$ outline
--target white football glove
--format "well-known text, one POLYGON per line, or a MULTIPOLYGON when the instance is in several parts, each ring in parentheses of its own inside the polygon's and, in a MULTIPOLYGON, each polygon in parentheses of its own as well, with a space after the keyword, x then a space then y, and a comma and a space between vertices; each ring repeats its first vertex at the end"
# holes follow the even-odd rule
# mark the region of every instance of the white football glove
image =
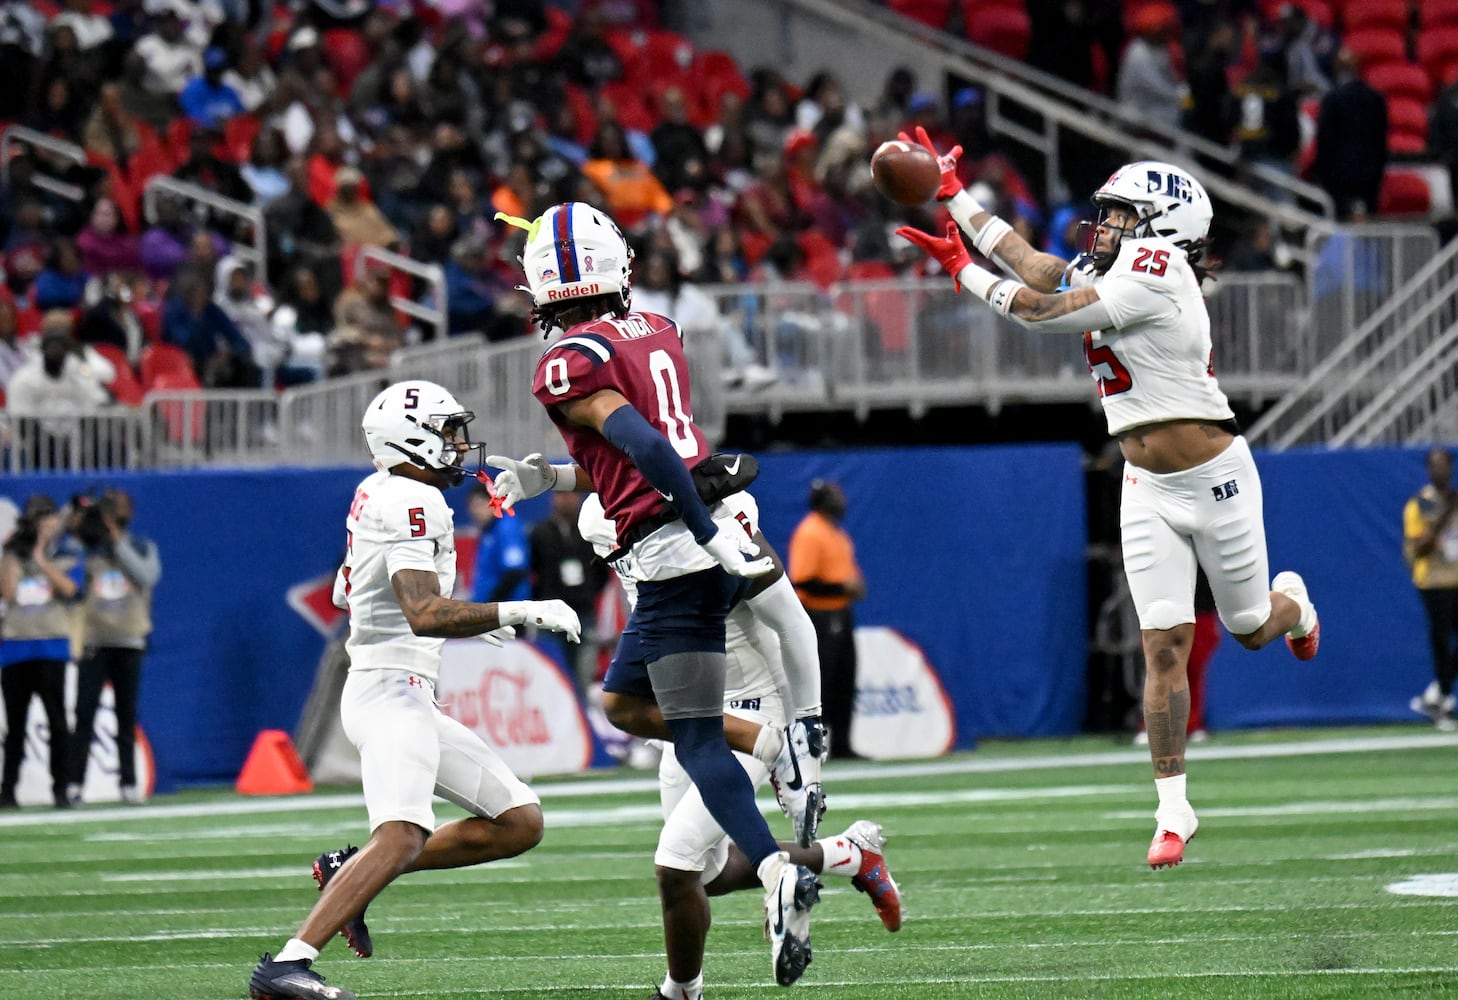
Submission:
POLYGON ((774 570, 774 561, 768 557, 751 558, 759 555, 759 547, 740 529, 719 525, 716 535, 701 546, 717 563, 732 575, 751 578, 762 576, 774 570))
POLYGON ((545 601, 501 602, 498 606, 499 619, 503 625, 533 625, 539 628, 562 633, 572 642, 580 642, 581 624, 577 613, 561 600, 554 599, 545 601))
POLYGON ((504 510, 509 510, 520 500, 529 499, 556 488, 559 481, 561 468, 573 468, 569 466, 560 467, 552 465, 541 453, 534 453, 519 461, 503 456, 487 456, 486 464, 504 470, 493 479, 493 492, 502 501, 501 505, 504 510))
POLYGON ((492 631, 480 634, 477 637, 488 643, 502 648, 504 639, 514 639, 516 635, 516 629, 510 625, 503 625, 492 631))

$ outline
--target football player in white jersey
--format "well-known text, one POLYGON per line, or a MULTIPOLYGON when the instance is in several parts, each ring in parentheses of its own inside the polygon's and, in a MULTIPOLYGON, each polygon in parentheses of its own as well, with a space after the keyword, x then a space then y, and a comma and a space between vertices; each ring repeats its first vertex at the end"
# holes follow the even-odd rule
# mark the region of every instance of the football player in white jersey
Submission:
MULTIPOLYGON (((761 886, 752 866, 709 813, 696 787, 674 754, 672 742, 665 742, 659 769, 660 795, 665 822, 654 858, 661 901, 668 963, 667 976, 651 1000, 702 1000, 704 951, 710 920, 708 897, 761 886)), ((729 612, 726 624, 725 718, 775 734, 788 722, 785 699, 787 684, 781 665, 782 638, 756 615, 750 600, 743 600, 729 612)), ((898 931, 901 921, 901 894, 884 861, 884 839, 879 824, 860 819, 838 836, 814 840, 805 845, 780 841, 779 846, 796 863, 816 874, 848 877, 857 890, 867 893, 887 930, 898 931)), ((616 525, 606 516, 598 494, 588 495, 577 518, 580 533, 605 560, 618 549, 616 525)), ((728 496, 711 508, 715 521, 756 537, 759 507, 749 493, 742 491, 728 496)), ((631 557, 620 557, 611 563, 624 586, 630 606, 635 602, 640 567, 631 557)), ((757 788, 771 777, 764 761, 742 750, 734 755, 757 788)), ((625 632, 619 654, 631 656, 636 637, 625 632)), ((809 934, 804 938, 804 962, 788 963, 799 970, 809 963, 809 934)), ((780 947, 799 947, 801 943, 792 937, 775 943, 780 947)))
MULTIPOLYGON (((1120 519, 1125 571, 1140 623, 1146 666, 1144 708, 1159 804, 1147 862, 1155 869, 1179 864, 1199 822, 1186 797, 1185 750, 1189 697, 1186 669, 1193 635, 1196 563, 1210 580, 1221 621, 1243 646, 1255 650, 1282 636, 1298 660, 1315 656, 1319 640, 1318 617, 1300 575, 1286 570, 1267 583, 1268 568, 1260 480, 1253 459, 1214 376, 1209 319, 1200 288, 1212 207, 1202 184, 1182 168, 1163 162, 1136 162, 1118 169, 1092 197, 1099 211, 1091 249, 1072 263, 1036 250, 963 190, 955 169, 960 147, 939 158, 942 180, 938 193, 955 221, 941 238, 905 226, 897 231, 937 259, 953 280, 998 313, 1036 331, 1081 335, 1109 425, 1126 460, 1120 519), (979 251, 1013 278, 1003 278, 973 263, 956 229, 966 231, 979 251)), ((918 141, 936 155, 923 130, 918 141)))
POLYGON ((421 380, 390 385, 369 404, 361 424, 377 470, 359 484, 347 516, 347 555, 336 579, 334 602, 350 611, 349 668, 340 708, 344 731, 358 749, 371 834, 366 847, 326 853, 315 865, 322 894, 301 927, 274 957, 265 953, 251 977, 249 993, 252 998, 351 998, 355 994, 326 984, 310 966, 333 934, 343 933, 362 958, 372 951, 362 913, 387 884, 405 872, 475 865, 518 855, 539 843, 543 824, 539 799, 473 731, 442 713, 433 698, 445 638, 513 636, 515 626, 530 622, 578 641, 581 626, 576 614, 562 601, 481 604, 451 599, 455 575, 454 523, 441 491, 464 481, 466 455, 483 446, 467 442, 466 429, 474 415, 441 386, 421 380), (435 828, 432 794, 453 802, 473 815, 435 828))

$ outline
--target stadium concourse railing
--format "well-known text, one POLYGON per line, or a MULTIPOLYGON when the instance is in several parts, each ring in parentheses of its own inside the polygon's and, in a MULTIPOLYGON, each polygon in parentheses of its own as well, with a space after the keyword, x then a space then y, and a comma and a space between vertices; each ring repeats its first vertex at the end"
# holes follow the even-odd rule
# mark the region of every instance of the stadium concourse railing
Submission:
MULTIPOLYGON (((785 412, 838 409, 863 417, 875 409, 905 409, 919 416, 935 406, 985 406, 992 410, 1013 402, 1095 401, 1079 336, 1036 334, 999 318, 941 278, 845 283, 826 289, 803 283, 705 287, 701 290, 718 306, 718 322, 684 330, 692 373, 694 417, 712 441, 722 439, 728 413, 762 414, 776 420, 785 412), (726 361, 725 340, 744 340, 773 379, 744 380, 726 361)), ((226 390, 152 392, 142 408, 72 419, 75 444, 45 445, 37 421, 12 420, 4 467, 11 470, 354 464, 364 460, 358 420, 369 401, 387 382, 420 377, 443 383, 479 415, 472 434, 493 452, 561 454, 561 441, 530 389, 544 342, 536 335, 490 345, 477 335, 401 349, 387 368, 274 392, 226 390)), ((1216 362, 1223 385, 1235 398, 1261 401, 1278 396, 1298 383, 1315 358, 1316 344, 1302 333, 1308 310, 1304 285, 1291 274, 1229 274, 1214 285, 1209 297, 1216 362)))
POLYGON ((403 273, 420 282, 425 288, 418 301, 403 295, 391 294, 390 302, 393 308, 413 319, 430 325, 437 340, 447 337, 447 292, 443 268, 437 264, 427 264, 377 245, 361 246, 354 259, 354 276, 360 278, 372 264, 383 266, 393 272, 403 273))
POLYGON ((234 237, 231 253, 250 263, 258 281, 267 280, 267 239, 264 215, 261 207, 222 196, 206 188, 159 173, 149 179, 144 189, 143 200, 143 216, 149 224, 158 220, 159 201, 170 198, 189 208, 196 214, 236 222, 242 225, 228 227, 234 237), (246 236, 246 242, 236 237, 246 236))
POLYGON ((1458 241, 1439 249, 1435 235, 1422 228, 1366 226, 1345 228, 1321 243, 1312 277, 1311 329, 1316 339, 1315 362, 1298 386, 1279 400, 1249 430, 1252 443, 1279 451, 1299 446, 1415 443, 1421 428, 1441 428, 1450 419, 1454 398, 1443 393, 1442 366, 1458 315, 1458 241))
MULTIPOLYGON (((0 135, 0 179, 8 189, 10 182, 10 163, 20 147, 26 147, 33 151, 76 166, 84 166, 87 162, 86 152, 81 146, 20 125, 10 125, 0 135)), ((37 164, 32 180, 34 186, 68 201, 79 202, 85 198, 86 192, 80 187, 46 173, 43 162, 37 164)))

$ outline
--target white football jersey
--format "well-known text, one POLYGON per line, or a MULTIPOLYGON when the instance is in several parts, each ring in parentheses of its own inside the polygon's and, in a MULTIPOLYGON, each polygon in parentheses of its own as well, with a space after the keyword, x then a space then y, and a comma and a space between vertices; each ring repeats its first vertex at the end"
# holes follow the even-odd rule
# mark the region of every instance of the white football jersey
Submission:
MULTIPOLYGON (((726 653, 725 706, 757 701, 761 711, 775 719, 782 718, 781 691, 784 674, 777 635, 755 618, 747 603, 742 602, 729 611, 726 621, 726 653)), ((594 493, 585 498, 578 516, 578 530, 603 559, 617 548, 615 524, 606 517, 600 498, 594 493)), ((710 509, 715 521, 736 531, 746 531, 751 538, 758 527, 758 504, 747 491, 728 496, 710 509)), ((646 577, 630 553, 610 564, 623 583, 630 608, 636 604, 637 584, 646 577)))
POLYGON ((438 488, 381 470, 366 478, 357 488, 347 519, 347 554, 340 576, 350 616, 350 634, 346 644, 353 670, 395 668, 408 670, 434 681, 438 676, 443 639, 415 636, 401 609, 390 578, 404 568, 436 573, 442 595, 453 593, 456 569, 453 513, 438 488))
POLYGON ((1084 334, 1084 347, 1089 368, 1096 380, 1111 436, 1138 425, 1179 419, 1228 420, 1234 415, 1214 375, 1209 317, 1198 280, 1183 250, 1164 238, 1124 239, 1109 271, 1102 275, 1073 271, 1067 283, 1074 288, 1094 284, 1113 321, 1114 328, 1084 334))

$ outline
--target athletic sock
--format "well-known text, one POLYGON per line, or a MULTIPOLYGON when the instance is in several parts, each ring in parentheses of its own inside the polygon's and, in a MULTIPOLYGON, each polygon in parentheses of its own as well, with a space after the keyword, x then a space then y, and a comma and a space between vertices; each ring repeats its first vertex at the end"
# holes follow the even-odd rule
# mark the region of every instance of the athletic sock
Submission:
POLYGON ((281 962, 305 960, 311 963, 318 958, 319 950, 296 938, 291 938, 285 945, 274 957, 274 961, 281 962))
POLYGON ((772 890, 778 882, 783 866, 789 863, 789 856, 787 852, 780 851, 771 854, 763 859, 756 867, 757 875, 766 890, 772 890))
POLYGON ((1187 806, 1186 783, 1187 774, 1182 774, 1155 779, 1155 783, 1161 809, 1169 807, 1187 806))
POLYGON ((774 725, 765 724, 761 726, 751 754, 766 767, 772 774, 775 770, 785 746, 786 740, 785 732, 774 725))
POLYGON ((825 874, 852 877, 859 873, 863 858, 861 848, 844 835, 817 840, 822 849, 824 860, 820 874, 825 874))
POLYGON ((674 980, 667 974, 660 988, 660 992, 666 1000, 702 1000, 703 992, 703 975, 701 973, 691 981, 683 982, 674 980))

